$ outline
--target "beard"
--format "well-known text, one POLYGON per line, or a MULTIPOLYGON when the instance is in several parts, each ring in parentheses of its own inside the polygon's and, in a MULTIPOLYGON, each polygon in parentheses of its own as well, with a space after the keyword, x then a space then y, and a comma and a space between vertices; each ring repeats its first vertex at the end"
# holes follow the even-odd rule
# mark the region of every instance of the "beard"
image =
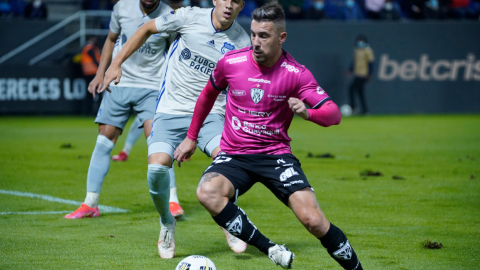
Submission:
POLYGON ((140 2, 143 8, 149 10, 157 6, 159 3, 158 1, 151 4, 147 4, 141 1, 140 2))

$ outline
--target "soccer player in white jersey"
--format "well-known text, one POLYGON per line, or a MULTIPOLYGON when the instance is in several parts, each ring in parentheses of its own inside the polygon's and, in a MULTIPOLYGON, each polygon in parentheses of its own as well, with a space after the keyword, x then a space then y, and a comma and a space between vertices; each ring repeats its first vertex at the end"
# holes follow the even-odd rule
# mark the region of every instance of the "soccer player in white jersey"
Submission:
MULTIPOLYGON (((105 76, 103 91, 110 82, 121 83, 122 72, 120 66, 131 54, 139 48, 147 38, 157 33, 178 33, 177 37, 169 50, 165 78, 161 88, 151 135, 148 140, 149 147, 148 168, 147 176, 151 195, 156 208, 160 215, 160 223, 161 227, 158 248, 161 258, 173 258, 175 249, 174 237, 175 221, 168 210, 168 195, 169 178, 168 169, 172 166, 174 150, 185 137, 190 123, 196 101, 202 89, 216 65, 217 60, 224 54, 232 50, 242 48, 250 45, 250 38, 240 25, 234 21, 245 4, 242 0, 212 0, 215 8, 211 9, 193 8, 182 8, 163 15, 141 27, 125 45, 121 52, 114 58, 105 76)), ((224 110, 226 95, 221 95, 215 104, 211 114, 207 118, 198 139, 199 148, 208 155, 214 157, 220 151, 219 144, 224 121, 224 110)), ((229 245, 234 252, 243 252, 247 245, 225 231, 229 245)))
MULTIPOLYGON (((138 49, 122 66, 124 76, 122 82, 114 87, 115 91, 111 93, 105 93, 95 121, 99 126, 99 133, 94 151, 93 151, 87 177, 87 194, 84 203, 74 212, 64 217, 68 219, 73 219, 99 216, 98 202, 103 181, 108 172, 110 164, 110 154, 130 115, 132 109, 137 112, 139 120, 136 127, 144 126, 146 138, 150 133, 152 121, 155 113, 154 109, 159 91, 162 71, 162 67, 166 66, 164 53, 168 50, 168 46, 172 41, 172 35, 162 33, 150 37, 142 48, 138 49)), ((113 56, 117 54, 126 42, 140 26, 157 17, 172 10, 169 6, 158 0, 122 0, 116 4, 111 16, 110 29, 108 36, 105 42, 97 74, 88 87, 88 91, 94 95, 102 86, 105 71, 113 56)), ((183 211, 174 213, 178 216, 183 215, 183 211)), ((173 167, 169 173, 173 174, 173 167)))
POLYGON ((317 83, 310 71, 304 66, 295 61, 291 55, 281 49, 286 39, 285 18, 282 7, 277 3, 271 3, 256 9, 252 14, 251 33, 252 47, 233 51, 226 54, 219 60, 210 80, 198 98, 187 137, 177 149, 174 156, 179 165, 186 158, 190 158, 196 148, 196 143, 203 122, 209 113, 218 95, 228 86, 228 100, 226 106, 225 125, 220 146, 222 151, 205 171, 197 189, 197 196, 200 202, 212 216, 216 223, 264 253, 276 264, 284 268, 291 268, 294 255, 286 247, 275 244, 262 234, 248 218, 244 211, 232 202, 249 190, 255 183, 259 182, 266 186, 281 201, 291 209, 301 223, 314 237, 318 239, 330 255, 334 259, 346 270, 362 270, 362 265, 344 233, 337 227, 329 222, 320 208, 314 192, 307 179, 297 158, 292 154, 288 132, 294 114, 323 127, 340 124, 341 115, 337 106, 317 83), (307 103, 312 109, 306 109, 307 103))

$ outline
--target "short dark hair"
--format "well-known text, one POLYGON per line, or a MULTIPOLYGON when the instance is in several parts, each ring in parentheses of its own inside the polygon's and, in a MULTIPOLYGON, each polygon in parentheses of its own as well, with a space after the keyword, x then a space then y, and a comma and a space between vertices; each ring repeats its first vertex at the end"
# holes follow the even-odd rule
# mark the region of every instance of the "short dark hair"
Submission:
POLYGON ((276 25, 278 29, 282 32, 286 29, 285 15, 282 6, 277 2, 271 2, 255 9, 252 13, 252 19, 258 22, 271 22, 276 25))

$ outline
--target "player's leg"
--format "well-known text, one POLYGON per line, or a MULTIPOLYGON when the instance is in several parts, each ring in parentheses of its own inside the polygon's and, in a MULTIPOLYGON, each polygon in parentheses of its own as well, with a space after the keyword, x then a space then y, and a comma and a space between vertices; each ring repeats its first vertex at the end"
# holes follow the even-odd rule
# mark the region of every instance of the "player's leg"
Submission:
POLYGON ((142 124, 138 116, 136 116, 131 125, 128 132, 124 146, 122 150, 119 154, 112 156, 112 160, 117 161, 127 161, 129 155, 131 150, 136 142, 142 134, 143 132, 143 128, 139 128, 142 124))
POLYGON ((356 88, 355 81, 356 79, 354 78, 351 82, 349 86, 348 93, 349 91, 349 100, 350 106, 352 109, 352 113, 355 108, 356 108, 355 95, 356 88))
POLYGON ((101 214, 98 209, 98 204, 100 193, 104 179, 109 171, 110 163, 110 155, 112 150, 128 119, 130 109, 125 100, 125 96, 128 95, 128 89, 121 87, 116 87, 112 89, 112 93, 106 93, 102 101, 95 123, 99 123, 99 133, 94 150, 92 154, 87 176, 87 194, 84 203, 74 212, 65 216, 65 218, 72 219, 87 217, 97 217, 101 214))
POLYGON ((172 164, 175 147, 179 145, 186 135, 191 118, 179 115, 170 115, 161 113, 157 113, 153 121, 152 130, 151 134, 148 140, 148 169, 147 176, 150 193, 156 209, 160 215, 160 223, 161 227, 158 247, 159 255, 163 258, 173 258, 175 250, 174 234, 175 226, 175 220, 169 209, 170 185, 170 175, 169 170, 172 164))
POLYGON ((361 105, 362 105, 362 109, 361 113, 363 114, 367 114, 368 112, 368 108, 364 91, 365 91, 366 78, 361 78, 359 82, 358 88, 358 92, 361 105))
MULTIPOLYGON (((203 124, 198 140, 198 146, 207 156, 212 157, 216 157, 219 152, 221 151, 220 146, 221 134, 223 130, 224 120, 224 116, 217 114, 209 114, 203 124)), ((222 228, 225 234, 229 247, 236 253, 240 253, 245 251, 247 246, 246 243, 230 233, 226 230, 222 228)))
POLYGON ((363 269, 357 257, 357 256, 344 233, 337 227, 329 222, 320 208, 314 193, 310 188, 305 188, 295 192, 290 196, 288 204, 299 220, 310 233, 320 240, 322 245, 326 248, 331 257, 335 259, 344 269, 355 270, 363 269))

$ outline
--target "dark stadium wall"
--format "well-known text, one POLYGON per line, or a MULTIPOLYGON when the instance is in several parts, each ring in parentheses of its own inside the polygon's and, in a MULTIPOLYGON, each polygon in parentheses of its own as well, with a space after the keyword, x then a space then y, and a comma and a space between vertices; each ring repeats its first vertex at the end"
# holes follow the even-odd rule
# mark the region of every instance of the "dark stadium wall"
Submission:
MULTIPOLYGON (((340 105, 348 102, 347 89, 351 78, 347 78, 345 74, 351 62, 355 37, 360 34, 366 35, 376 57, 372 81, 367 84, 367 97, 371 114, 434 113, 480 113, 480 22, 417 22, 397 23, 383 22, 379 23, 367 22, 346 23, 342 22, 287 22, 288 38, 283 48, 293 55, 296 60, 310 69, 319 83, 330 95, 336 103, 340 105)), ((77 67, 72 64, 45 66, 41 64, 30 67, 23 63, 29 57, 22 57, 0 65, 0 114, 79 113, 85 98, 91 98, 86 92, 87 82, 82 79, 77 67)), ((0 32, 2 39, 0 50, 2 55, 29 39, 18 29, 8 29, 9 42, 2 42, 5 33, 4 22, 0 22, 0 32), (15 46, 11 40, 19 41, 15 46)), ((249 24, 242 25, 249 32, 249 24)), ((34 32, 28 35, 34 37, 34 32)))

